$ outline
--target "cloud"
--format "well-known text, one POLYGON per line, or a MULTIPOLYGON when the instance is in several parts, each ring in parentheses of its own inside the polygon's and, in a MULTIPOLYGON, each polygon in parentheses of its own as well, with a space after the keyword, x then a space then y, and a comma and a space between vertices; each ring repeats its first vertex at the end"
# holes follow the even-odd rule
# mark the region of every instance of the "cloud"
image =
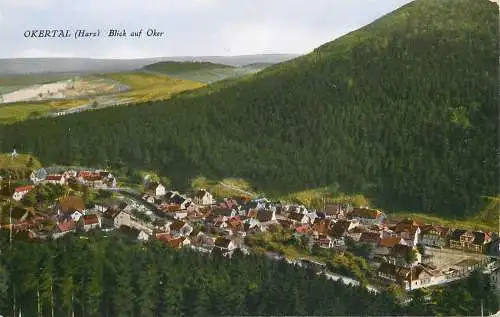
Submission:
POLYGON ((52 0, 0 0, 1 13, 0 18, 0 43, 9 43, 0 50, 0 58, 25 56, 38 57, 60 56, 133 58, 182 55, 183 56, 256 54, 261 53, 304 53, 347 32, 362 26, 410 1, 408 0, 386 0, 382 1, 366 0, 316 0, 307 2, 302 0, 144 0, 92 0, 76 1, 52 0), (121 39, 103 38, 91 40, 25 39, 23 35, 24 30, 42 28, 97 29, 124 28, 130 31, 151 28, 167 32, 167 39, 121 39))
POLYGON ((37 1, 29 0, 0 0, 0 7, 4 8, 5 9, 11 8, 20 9, 36 9, 34 10, 45 9, 50 8, 56 4, 56 0, 35 0, 37 1))
POLYGON ((20 52, 19 56, 15 56, 21 58, 30 58, 49 57, 53 58, 58 57, 74 57, 71 53, 67 52, 57 52, 49 50, 43 50, 36 48, 31 48, 20 52))

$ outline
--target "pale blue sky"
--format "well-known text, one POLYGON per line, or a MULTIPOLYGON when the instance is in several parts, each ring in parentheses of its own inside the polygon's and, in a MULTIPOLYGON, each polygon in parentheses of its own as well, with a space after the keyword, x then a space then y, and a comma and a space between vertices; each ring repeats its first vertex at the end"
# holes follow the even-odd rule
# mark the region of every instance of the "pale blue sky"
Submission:
POLYGON ((271 53, 281 53, 304 54, 324 43, 332 40, 406 4, 408 0, 200 0, 0 0, 0 58, 19 57, 82 57, 105 58, 140 58, 147 57, 180 56, 235 55, 271 53), (166 33, 168 37, 161 39, 104 38, 79 40, 71 39, 25 39, 22 33, 26 30, 42 28, 78 29, 82 28, 107 30, 112 27, 132 31, 142 28, 155 28, 166 33))

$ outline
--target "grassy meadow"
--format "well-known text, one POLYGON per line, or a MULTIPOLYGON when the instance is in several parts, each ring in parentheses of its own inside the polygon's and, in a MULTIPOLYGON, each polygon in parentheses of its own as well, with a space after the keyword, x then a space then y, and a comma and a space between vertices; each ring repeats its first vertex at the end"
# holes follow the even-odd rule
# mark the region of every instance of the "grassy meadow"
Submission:
POLYGON ((117 94, 116 97, 119 98, 131 99, 135 102, 143 102, 147 101, 168 99, 172 95, 183 91, 195 89, 203 87, 204 84, 188 80, 176 79, 171 78, 164 75, 141 72, 123 72, 121 73, 114 73, 102 74, 96 75, 102 78, 111 79, 129 86, 131 90, 123 93, 117 94))
MULTIPOLYGON (((102 92, 98 98, 114 104, 168 99, 173 94, 187 90, 196 89, 204 86, 204 84, 192 81, 171 78, 161 74, 157 74, 142 72, 128 72, 124 73, 109 73, 94 75, 89 75, 81 78, 85 81, 91 82, 102 79, 112 80, 123 84, 129 86, 129 90, 124 92, 118 93, 113 92, 110 88, 102 92)), ((28 101, 0 104, 0 124, 9 124, 46 115, 51 112, 59 111, 85 105, 90 103, 92 99, 85 97, 73 99, 56 100, 28 101)), ((18 76, 11 76, 0 78, 0 94, 6 93, 31 86, 37 84, 42 84, 70 78, 69 75, 50 75, 18 76)), ((94 89, 90 84, 89 89, 94 89)))

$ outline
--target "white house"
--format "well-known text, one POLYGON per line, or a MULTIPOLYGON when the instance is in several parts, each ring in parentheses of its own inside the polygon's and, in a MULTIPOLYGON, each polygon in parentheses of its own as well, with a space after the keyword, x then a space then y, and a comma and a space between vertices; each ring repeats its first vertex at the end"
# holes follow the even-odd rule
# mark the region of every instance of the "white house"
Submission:
POLYGON ((75 222, 78 222, 83 215, 83 213, 79 211, 75 211, 70 214, 70 218, 75 222))
POLYGON ((78 223, 81 230, 86 232, 87 231, 101 227, 100 226, 100 219, 97 214, 92 214, 88 215, 85 215, 81 217, 79 222, 78 223))
POLYGON ((125 225, 125 226, 129 226, 132 224, 131 215, 121 210, 115 210, 109 209, 111 210, 106 211, 103 216, 102 219, 102 224, 108 227, 113 227, 118 228, 125 225))
POLYGON ((197 192, 196 192, 193 198, 193 202, 196 204, 201 205, 211 205, 216 203, 212 195, 208 191, 204 189, 201 189, 197 192))
POLYGON ((162 184, 158 184, 155 189, 155 196, 159 197, 160 196, 164 196, 166 193, 166 189, 162 184))
POLYGON ((139 230, 139 234, 137 236, 137 240, 141 241, 145 241, 149 240, 149 236, 145 231, 141 230, 139 230))
POLYGON ((230 252, 237 248, 237 245, 230 239, 223 237, 218 237, 215 241, 214 243, 217 248, 221 249, 221 251, 226 252, 230 252))
POLYGON ((189 236, 193 230, 193 226, 192 228, 188 223, 181 221, 175 221, 169 225, 169 233, 174 236, 189 236))
POLYGON ((55 240, 56 239, 65 235, 71 232, 75 232, 75 222, 71 220, 61 222, 57 224, 54 228, 52 232, 52 236, 55 240))
POLYGON ((28 185, 28 186, 19 187, 15 188, 15 191, 12 197, 14 200, 19 201, 34 188, 32 185, 28 185))
POLYGON ((44 182, 47 183, 63 185, 66 181, 66 179, 64 175, 49 175, 45 178, 44 182))

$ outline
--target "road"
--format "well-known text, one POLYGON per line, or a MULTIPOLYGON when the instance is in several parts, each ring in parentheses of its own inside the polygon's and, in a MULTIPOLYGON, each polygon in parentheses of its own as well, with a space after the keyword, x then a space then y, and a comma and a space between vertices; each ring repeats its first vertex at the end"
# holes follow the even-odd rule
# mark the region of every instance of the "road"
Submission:
MULTIPOLYGON (((360 286, 361 283, 358 281, 349 277, 334 273, 325 271, 316 273, 319 275, 324 275, 327 279, 336 281, 340 280, 343 284, 347 285, 356 286, 360 286)), ((271 252, 267 252, 266 255, 271 259, 279 261, 279 260, 284 259, 287 263, 292 265, 296 265, 300 267, 304 267, 300 261, 293 260, 283 257, 271 252)), ((377 288, 372 285, 367 285, 367 289, 372 292, 377 293, 381 292, 377 288)))
MULTIPOLYGON (((340 280, 342 282, 347 285, 358 286, 360 286, 360 282, 351 278, 341 275, 329 272, 324 272, 323 275, 328 279, 330 279, 336 281, 340 280)), ((366 288, 370 291, 375 293, 379 293, 378 289, 371 285, 367 285, 366 288)))

